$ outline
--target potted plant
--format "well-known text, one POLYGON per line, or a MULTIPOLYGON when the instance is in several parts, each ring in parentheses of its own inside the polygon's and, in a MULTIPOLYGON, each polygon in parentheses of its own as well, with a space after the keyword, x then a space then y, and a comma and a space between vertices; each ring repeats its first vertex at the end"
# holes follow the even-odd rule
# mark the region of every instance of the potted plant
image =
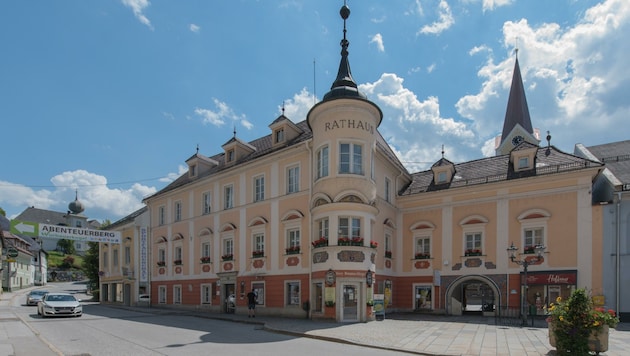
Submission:
POLYGON ((354 246, 363 246, 364 242, 364 239, 361 237, 353 237, 351 240, 351 245, 354 246))
POLYGON ((212 262, 211 261, 210 256, 204 256, 200 258, 200 262, 203 264, 212 262))
POLYGON ((233 260, 233 254, 226 254, 222 256, 222 260, 225 261, 229 261, 233 260))
POLYGON ((385 251, 385 257, 388 258, 392 258, 392 251, 385 251))
POLYGON ((524 250, 524 254, 534 254, 535 252, 535 246, 525 246, 524 250))
POLYGON ((370 247, 372 248, 376 248, 378 247, 378 243, 375 241, 370 241, 370 247))
POLYGON ((421 252, 415 254, 415 259, 430 259, 430 254, 421 252))
POLYGON ((351 242, 351 240, 347 237, 339 237, 338 240, 338 245, 341 246, 349 246, 351 242))
POLYGON ((555 304, 551 304, 548 309, 549 317, 547 318, 550 344, 560 352, 581 355, 588 355, 590 350, 597 353, 608 351, 608 333, 610 327, 616 327, 619 321, 615 311, 594 307, 592 300, 587 294, 586 289, 576 289, 566 301, 558 297, 555 304))
POLYGON ((299 254, 300 252, 300 246, 293 246, 286 248, 285 251, 287 255, 295 254, 299 254))
POLYGON ((180 259, 176 260, 173 261, 174 265, 182 265, 182 260, 180 259))
POLYGON ((255 258, 259 258, 264 256, 264 250, 256 250, 252 252, 252 257, 255 258))
POLYGON ((166 264, 166 262, 164 261, 157 261, 157 266, 162 267, 164 267, 166 264))
POLYGON ((320 238, 312 242, 312 246, 316 248, 319 247, 329 246, 328 245, 328 239, 325 237, 320 237, 320 238))
POLYGON ((325 300, 325 306, 328 307, 333 307, 335 306, 335 302, 331 300, 327 300, 326 302, 325 300))
POLYGON ((480 249, 467 249, 465 252, 465 256, 481 256, 482 252, 480 249))

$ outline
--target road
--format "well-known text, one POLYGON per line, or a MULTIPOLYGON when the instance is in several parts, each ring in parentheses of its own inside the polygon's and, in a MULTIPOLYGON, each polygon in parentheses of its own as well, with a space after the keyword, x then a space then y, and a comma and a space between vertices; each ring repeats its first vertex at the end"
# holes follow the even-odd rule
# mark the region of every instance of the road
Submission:
MULTIPOLYGON (((277 334, 263 330, 261 325, 234 322, 163 313, 156 314, 102 306, 96 303, 85 302, 83 317, 57 318, 42 318, 37 315, 36 307, 25 306, 25 295, 13 298, 10 308, 20 320, 52 350, 51 355, 89 355, 94 356, 117 355, 158 355, 225 354, 292 355, 298 354, 307 356, 327 354, 362 355, 400 355, 401 353, 321 340, 277 334)), ((81 294, 82 287, 70 283, 48 284, 45 288, 51 291, 68 291, 81 294)))

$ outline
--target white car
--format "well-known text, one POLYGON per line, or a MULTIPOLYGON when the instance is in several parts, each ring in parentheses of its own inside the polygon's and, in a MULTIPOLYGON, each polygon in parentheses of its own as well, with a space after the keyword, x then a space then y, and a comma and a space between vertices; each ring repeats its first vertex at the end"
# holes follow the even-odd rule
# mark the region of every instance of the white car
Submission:
POLYGON ((82 314, 82 306, 79 299, 77 299, 74 295, 67 293, 48 293, 38 302, 37 311, 38 315, 43 317, 50 316, 75 316, 80 317, 82 314))
POLYGON ((26 304, 29 306, 33 305, 37 305, 44 295, 48 293, 48 291, 44 290, 33 290, 27 295, 26 304))

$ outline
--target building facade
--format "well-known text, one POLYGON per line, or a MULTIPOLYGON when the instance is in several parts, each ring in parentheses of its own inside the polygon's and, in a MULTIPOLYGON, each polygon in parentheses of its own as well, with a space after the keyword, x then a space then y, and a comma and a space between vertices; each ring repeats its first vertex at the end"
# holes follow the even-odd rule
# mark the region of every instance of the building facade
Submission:
POLYGON ((149 213, 151 305, 231 313, 230 302, 235 299, 237 312, 246 312, 246 294, 253 289, 258 295, 258 313, 282 316, 324 318, 340 321, 362 321, 374 319, 374 297, 381 296, 386 309, 402 311, 424 310, 450 314, 483 313, 493 315, 511 308, 543 314, 545 305, 559 296, 566 297, 577 287, 587 287, 597 294, 606 294, 602 281, 602 206, 592 203, 592 182, 602 172, 602 162, 562 152, 551 145, 551 136, 543 147, 531 124, 517 58, 512 86, 496 156, 455 164, 443 156, 428 170, 410 174, 377 130, 383 118, 380 108, 359 91, 350 71, 345 24, 350 12, 345 5, 341 12, 344 23, 341 58, 337 77, 328 93, 309 112, 305 120, 295 123, 283 114, 269 124, 269 134, 247 143, 233 136, 217 155, 205 156, 197 152, 186 161, 189 171, 145 201, 149 213), (518 249, 517 261, 528 261, 528 275, 506 253, 510 245, 518 249), (540 259, 531 254, 537 246, 546 246, 540 259))

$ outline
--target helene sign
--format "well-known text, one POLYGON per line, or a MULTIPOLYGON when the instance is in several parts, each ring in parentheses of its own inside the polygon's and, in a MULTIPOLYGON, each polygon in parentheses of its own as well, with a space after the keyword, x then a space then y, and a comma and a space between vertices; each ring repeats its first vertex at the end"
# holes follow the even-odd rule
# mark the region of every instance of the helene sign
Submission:
POLYGON ((70 240, 109 243, 120 243, 121 239, 121 233, 114 231, 98 230, 55 225, 39 224, 39 236, 46 238, 65 239, 70 240))

